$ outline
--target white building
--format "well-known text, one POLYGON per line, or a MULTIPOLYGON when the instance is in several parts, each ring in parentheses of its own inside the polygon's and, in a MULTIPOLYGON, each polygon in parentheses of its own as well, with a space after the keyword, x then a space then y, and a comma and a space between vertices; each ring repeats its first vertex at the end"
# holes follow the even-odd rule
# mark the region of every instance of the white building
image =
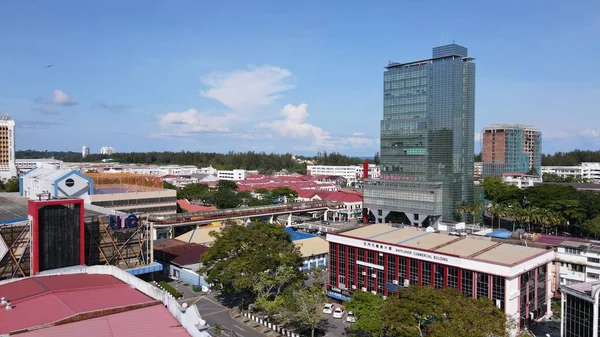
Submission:
POLYGON ((21 174, 26 172, 38 166, 47 165, 58 167, 60 168, 64 168, 64 161, 58 160, 52 158, 48 159, 44 158, 45 159, 16 159, 15 161, 18 173, 21 174))
POLYGON ((15 121, 7 114, 0 114, 0 180, 7 180, 17 176, 17 169, 15 163, 15 121))
POLYGON ((538 176, 526 175, 518 173, 505 173, 502 178, 505 184, 517 186, 520 189, 528 187, 533 187, 537 183, 542 183, 542 177, 538 176))
POLYGON ((32 200, 36 200, 44 196, 48 196, 52 198, 80 198, 89 203, 89 198, 94 192, 94 183, 92 179, 75 170, 63 169, 52 165, 44 164, 37 167, 23 174, 19 177, 20 185, 20 195, 32 200))
POLYGON ((249 174, 247 170, 239 169, 236 169, 232 170, 218 170, 217 173, 217 178, 220 180, 245 180, 246 178, 249 174))
POLYGON ((100 154, 105 155, 111 155, 115 153, 116 151, 114 147, 105 146, 100 148, 100 154))
POLYGON ((561 287, 561 328, 560 337, 578 337, 582 336, 591 337, 598 337, 600 333, 599 325, 600 319, 600 281, 581 283, 561 287))
POLYGON ((82 158, 84 158, 88 156, 89 154, 89 147, 88 147, 84 145, 82 148, 82 158))
POLYGON ((553 174, 565 178, 581 178, 590 180, 596 182, 600 182, 600 163, 596 162, 584 162, 577 166, 542 166, 542 173, 553 174))
POLYGON ((326 234, 329 244, 328 287, 327 296, 341 300, 347 300, 356 292, 360 291, 396 297, 400 289, 414 284, 429 285, 439 288, 453 288, 471 298, 488 298, 511 319, 515 319, 516 325, 508 335, 513 336, 531 324, 531 320, 543 320, 551 315, 551 297, 552 264, 555 251, 472 238, 463 238, 437 233, 431 233, 412 228, 398 228, 383 224, 375 224, 339 234, 326 234))
POLYGON ((600 281, 600 243, 591 242, 565 241, 558 246, 557 253, 557 258, 559 278, 559 282, 560 286, 569 285, 575 283, 596 281, 600 281))
POLYGON ((197 173, 209 174, 213 175, 217 175, 217 169, 216 169, 211 166, 207 167, 199 168, 197 173))
MULTIPOLYGON (((347 179, 348 184, 356 183, 358 179, 363 176, 363 166, 361 165, 340 166, 320 165, 307 165, 307 174, 310 176, 326 175, 329 176, 334 175, 343 177, 347 179)), ((373 164, 369 164, 369 178, 380 178, 380 166, 373 164)))

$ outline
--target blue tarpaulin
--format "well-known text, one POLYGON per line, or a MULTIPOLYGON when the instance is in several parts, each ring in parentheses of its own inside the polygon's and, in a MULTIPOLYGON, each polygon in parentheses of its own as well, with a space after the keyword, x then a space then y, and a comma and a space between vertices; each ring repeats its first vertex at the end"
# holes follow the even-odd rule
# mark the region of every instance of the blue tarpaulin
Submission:
POLYGON ((286 231, 291 234, 291 241, 295 241, 305 239, 312 238, 316 236, 307 233, 295 231, 294 229, 290 227, 286 227, 285 230, 286 231))
POLYGON ((493 232, 486 234, 487 237, 499 238, 504 239, 509 239, 511 236, 512 234, 513 233, 507 230, 504 230, 500 229, 502 230, 497 230, 493 232))

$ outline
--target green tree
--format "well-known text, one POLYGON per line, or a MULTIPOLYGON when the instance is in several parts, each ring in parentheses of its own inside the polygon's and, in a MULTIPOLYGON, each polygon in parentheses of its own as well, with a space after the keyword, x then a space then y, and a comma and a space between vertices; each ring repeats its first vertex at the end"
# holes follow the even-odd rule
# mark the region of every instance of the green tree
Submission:
POLYGON ((285 312, 289 322, 302 328, 308 328, 311 332, 311 337, 315 337, 315 329, 324 321, 323 308, 323 303, 325 303, 326 299, 322 289, 317 285, 305 286, 294 288, 286 293, 284 304, 285 312))
POLYGON ((196 200, 200 199, 200 196, 204 193, 208 191, 208 186, 204 184, 200 184, 196 183, 194 184, 189 184, 182 188, 178 190, 177 194, 177 198, 179 199, 196 200))
POLYGON ((298 197, 298 193, 294 190, 287 187, 279 187, 272 190, 271 193, 272 198, 277 198, 284 197, 288 198, 288 201, 292 202, 298 197))
POLYGON ((19 192, 19 179, 17 178, 11 178, 4 182, 4 188, 6 192, 19 192))
POLYGON ((220 180, 217 184, 217 190, 220 191, 237 191, 238 189, 238 185, 234 181, 226 180, 220 180))
MULTIPOLYGON (((266 273, 271 274, 277 271, 280 266, 287 266, 292 269, 298 280, 303 280, 303 275, 298 268, 303 264, 298 248, 291 242, 289 234, 283 229, 274 224, 255 222, 250 226, 236 225, 225 226, 222 231, 209 233, 215 238, 214 243, 202 258, 203 266, 199 272, 206 274, 207 282, 214 284, 225 293, 239 294, 252 300, 256 299, 261 293, 255 287, 256 280, 266 273)), ((290 284, 295 283, 289 280, 290 284)))
POLYGON ((242 201, 236 192, 228 189, 217 190, 213 195, 214 197, 214 204, 217 208, 222 209, 236 208, 242 204, 242 201))
POLYGON ((346 304, 347 311, 352 311, 356 318, 356 322, 349 327, 349 330, 355 334, 363 334, 368 336, 381 337, 386 336, 387 328, 385 325, 382 314, 384 311, 384 306, 385 302, 382 296, 378 294, 376 295, 365 292, 357 292, 352 296, 352 300, 346 304))
POLYGON ((178 188, 172 184, 166 181, 163 181, 163 189, 166 189, 177 190, 178 188))
POLYGON ((594 218, 586 221, 586 222, 583 227, 585 231, 586 234, 595 238, 598 238, 600 235, 600 215, 599 215, 594 218))
POLYGON ((521 202, 522 198, 522 193, 520 189, 516 186, 512 185, 504 184, 500 177, 488 177, 483 180, 482 184, 484 188, 485 198, 493 203, 502 203, 521 202))

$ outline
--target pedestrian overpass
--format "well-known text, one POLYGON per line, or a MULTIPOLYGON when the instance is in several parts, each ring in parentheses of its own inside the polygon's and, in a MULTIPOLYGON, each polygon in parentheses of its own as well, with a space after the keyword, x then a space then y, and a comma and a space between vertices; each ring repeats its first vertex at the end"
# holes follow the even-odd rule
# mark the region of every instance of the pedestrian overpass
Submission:
POLYGON ((308 201, 265 206, 246 207, 231 209, 214 210, 168 215, 148 215, 147 222, 155 228, 168 228, 193 225, 206 225, 215 222, 238 219, 242 219, 247 221, 253 218, 260 218, 270 216, 270 222, 272 222, 274 216, 288 214, 287 225, 291 225, 291 215, 294 213, 302 213, 323 211, 325 219, 329 211, 337 212, 344 209, 343 203, 327 201, 308 201))

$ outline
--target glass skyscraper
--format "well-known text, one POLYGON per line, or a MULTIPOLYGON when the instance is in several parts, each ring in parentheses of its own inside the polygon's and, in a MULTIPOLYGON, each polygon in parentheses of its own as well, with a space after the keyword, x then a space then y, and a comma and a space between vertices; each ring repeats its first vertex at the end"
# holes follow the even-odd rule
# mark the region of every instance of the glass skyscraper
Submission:
POLYGON ((406 63, 391 63, 385 68, 384 79, 383 118, 381 122, 381 181, 373 180, 365 182, 365 206, 369 207, 379 222, 406 222, 416 225, 428 225, 441 220, 451 221, 458 219, 456 208, 462 201, 473 202, 475 65, 467 53, 467 48, 454 44, 433 48, 433 58, 406 63))

